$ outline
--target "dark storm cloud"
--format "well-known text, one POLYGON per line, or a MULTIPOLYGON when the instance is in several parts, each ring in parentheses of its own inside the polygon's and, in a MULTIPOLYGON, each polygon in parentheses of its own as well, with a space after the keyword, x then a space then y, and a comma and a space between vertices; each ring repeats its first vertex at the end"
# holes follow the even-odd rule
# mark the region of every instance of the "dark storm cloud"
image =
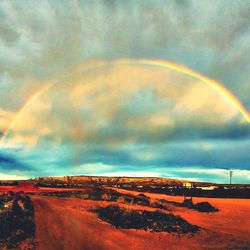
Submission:
POLYGON ((237 140, 246 139, 250 137, 250 128, 249 124, 240 124, 234 121, 229 122, 226 124, 216 124, 209 126, 201 126, 197 118, 197 120, 190 126, 189 124, 185 125, 186 124, 181 124, 177 127, 175 132, 173 135, 173 140, 177 139, 182 140, 193 138, 210 139, 219 139, 217 140, 226 139, 237 140))
POLYGON ((166 143, 168 142, 154 145, 140 145, 115 147, 111 148, 106 146, 91 146, 79 147, 71 157, 75 158, 75 164, 78 165, 94 163, 101 163, 114 166, 119 170, 126 170, 130 165, 130 170, 142 169, 147 171, 147 167, 171 167, 176 168, 188 166, 202 166, 202 167, 226 169, 230 168, 239 169, 246 169, 250 170, 249 161, 250 163, 250 155, 247 153, 250 146, 250 139, 234 141, 230 140, 195 140, 190 142, 166 143))
POLYGON ((0 152, 0 171, 5 171, 7 170, 11 172, 11 171, 20 170, 26 171, 27 170, 31 170, 30 166, 27 165, 23 163, 22 162, 21 160, 12 155, 5 154, 2 152, 0 152))
POLYGON ((16 166, 13 170, 18 169, 34 177, 36 176, 57 175, 83 174, 108 175, 132 175, 163 176, 177 178, 196 178, 200 180, 215 180, 223 182, 227 169, 232 169, 240 172, 236 175, 238 182, 248 183, 250 180, 250 155, 249 157, 250 140, 213 140, 200 140, 172 142, 172 143, 167 142, 159 144, 149 145, 148 144, 134 145, 129 144, 117 145, 110 147, 92 144, 83 146, 70 145, 58 146, 58 149, 48 144, 42 148, 26 150, 26 154, 19 154, 18 160, 11 158, 2 157, 2 161, 6 164, 3 170, 9 170, 11 165, 16 166), (32 168, 26 167, 31 165, 32 168))

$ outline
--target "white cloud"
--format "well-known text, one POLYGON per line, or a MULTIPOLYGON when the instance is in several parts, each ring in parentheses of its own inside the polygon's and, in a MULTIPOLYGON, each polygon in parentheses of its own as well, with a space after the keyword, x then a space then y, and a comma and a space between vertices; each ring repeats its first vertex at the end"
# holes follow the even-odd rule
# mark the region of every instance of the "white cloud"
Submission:
POLYGON ((118 171, 114 172, 106 172, 102 174, 99 175, 108 176, 117 176, 134 177, 161 177, 160 173, 153 172, 147 171, 118 171))
POLYGON ((0 108, 0 139, 1 137, 1 132, 4 132, 9 126, 15 114, 12 112, 4 110, 0 108))
POLYGON ((6 174, 0 173, 0 180, 26 180, 29 178, 26 176, 11 174, 6 174))
POLYGON ((90 175, 100 174, 105 173, 111 171, 115 169, 115 166, 110 165, 102 163, 90 163, 86 164, 83 164, 79 166, 73 167, 73 171, 79 174, 90 175))

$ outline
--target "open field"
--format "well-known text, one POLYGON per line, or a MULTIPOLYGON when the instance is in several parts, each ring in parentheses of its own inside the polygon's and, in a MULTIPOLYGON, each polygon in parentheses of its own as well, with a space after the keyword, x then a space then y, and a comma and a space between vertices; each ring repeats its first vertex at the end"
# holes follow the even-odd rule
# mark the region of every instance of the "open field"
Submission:
MULTIPOLYGON (((136 250, 144 249, 249 249, 250 243, 249 237, 250 233, 250 223, 249 219, 250 204, 249 200, 239 199, 209 199, 209 202, 220 209, 218 213, 200 213, 194 210, 182 207, 171 206, 171 210, 175 215, 179 215, 192 224, 197 225, 202 228, 199 232, 192 234, 181 235, 163 232, 154 233, 149 231, 130 229, 116 229, 109 224, 100 220, 91 210, 99 206, 105 207, 113 202, 101 201, 83 200, 71 198, 46 197, 37 195, 32 197, 35 210, 35 220, 37 228, 36 237, 38 245, 38 249, 132 249, 136 250)), ((182 197, 176 197, 157 194, 145 193, 153 199, 165 199, 179 202, 182 201, 182 197)), ((156 208, 119 203, 119 206, 138 210, 139 209, 152 211, 156 208)), ((200 198, 195 198, 195 202, 203 201, 208 199, 200 198)), ((131 193, 131 191, 121 190, 119 188, 119 192, 127 192, 131 193)), ((133 196, 139 193, 132 192, 133 196)))
MULTIPOLYGON (((250 249, 250 222, 249 218, 250 206, 250 199, 200 198, 193 198, 194 205, 200 202, 207 202, 218 211, 208 213, 196 210, 195 207, 183 206, 183 196, 171 196, 164 194, 140 192, 118 188, 97 186, 90 185, 83 188, 55 188, 28 186, 23 187, 3 186, 0 187, 0 192, 6 192, 10 190, 17 192, 22 188, 30 195, 34 209, 34 220, 36 228, 33 247, 42 250, 55 250, 59 249, 72 250, 89 249, 93 250, 98 249, 110 250, 123 249, 143 250, 152 249, 160 250, 173 249, 250 249), (141 228, 133 223, 139 216, 143 215, 147 221, 146 215, 159 216, 163 218, 164 215, 171 215, 174 219, 183 220, 184 225, 198 229, 183 233, 183 229, 176 225, 171 226, 169 231, 159 230, 162 226, 160 222, 154 221, 154 218, 149 220, 150 227, 141 228), (106 209, 109 205, 113 205, 124 211, 128 211, 124 215, 138 216, 132 219, 128 217, 122 220, 119 225, 126 224, 124 228, 122 226, 117 228, 108 220, 102 219, 95 211, 101 208, 106 209)), ((21 244, 19 249, 26 249, 21 244)))

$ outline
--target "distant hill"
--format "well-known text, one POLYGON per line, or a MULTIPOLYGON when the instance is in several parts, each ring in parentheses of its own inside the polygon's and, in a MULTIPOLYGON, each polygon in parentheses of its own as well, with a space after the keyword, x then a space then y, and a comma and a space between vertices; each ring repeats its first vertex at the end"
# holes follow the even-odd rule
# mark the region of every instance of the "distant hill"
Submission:
POLYGON ((89 183, 110 184, 131 184, 135 183, 139 185, 151 184, 152 185, 166 185, 183 186, 184 180, 172 179, 167 178, 147 177, 117 177, 95 176, 64 176, 62 177, 39 177, 34 179, 33 181, 42 183, 45 182, 52 182, 73 183, 89 183))

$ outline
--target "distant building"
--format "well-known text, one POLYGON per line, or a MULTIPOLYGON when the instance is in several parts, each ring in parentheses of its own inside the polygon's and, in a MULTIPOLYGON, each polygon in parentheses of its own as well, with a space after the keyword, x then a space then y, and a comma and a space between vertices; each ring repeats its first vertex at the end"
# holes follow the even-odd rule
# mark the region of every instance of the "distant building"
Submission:
POLYGON ((183 185, 184 188, 189 188, 190 190, 193 186, 193 183, 189 182, 184 182, 183 185))
POLYGON ((198 189, 205 190, 214 190, 218 188, 217 186, 212 185, 210 186, 200 186, 202 187, 197 186, 198 189))

